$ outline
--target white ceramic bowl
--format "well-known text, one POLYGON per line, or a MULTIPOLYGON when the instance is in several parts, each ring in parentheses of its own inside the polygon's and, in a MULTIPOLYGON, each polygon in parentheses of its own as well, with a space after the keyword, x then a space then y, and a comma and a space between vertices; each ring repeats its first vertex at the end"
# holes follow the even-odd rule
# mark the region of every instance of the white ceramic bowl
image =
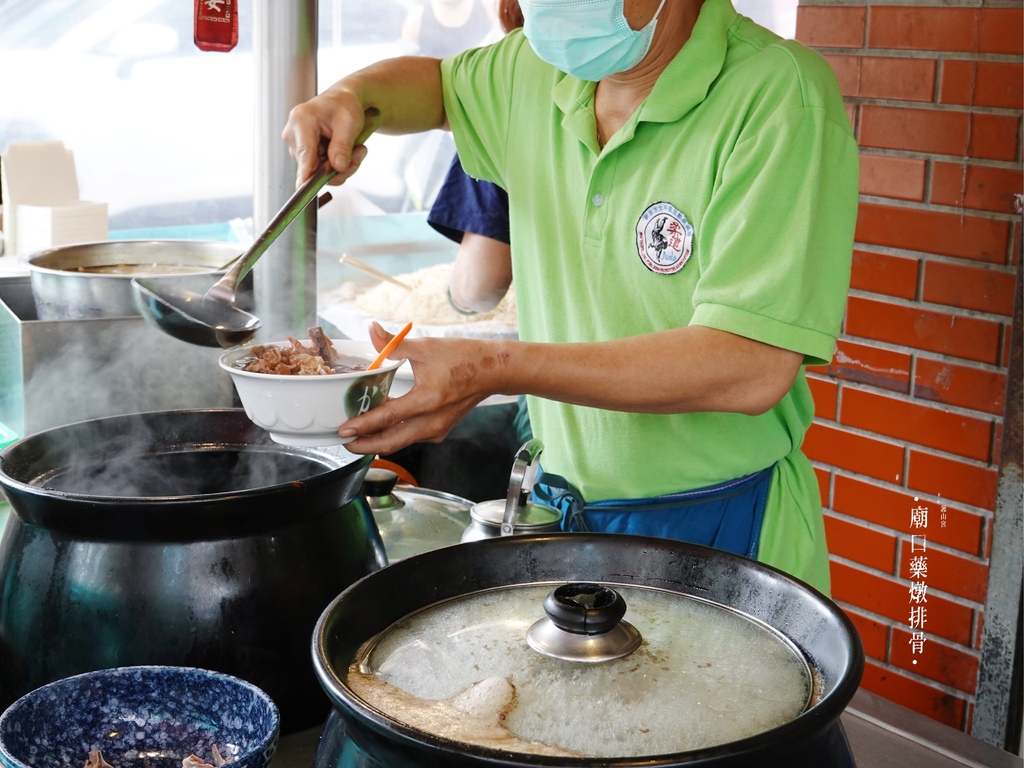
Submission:
MULTIPOLYGON (((349 419, 382 404, 388 397, 395 373, 405 360, 386 360, 378 370, 324 375, 282 375, 247 372, 234 366, 237 361, 252 354, 252 347, 260 345, 290 346, 288 341, 244 345, 229 350, 220 357, 220 366, 229 373, 248 418, 258 426, 268 431, 275 442, 296 446, 318 446, 339 445, 348 442, 350 438, 340 438, 337 433, 340 426, 349 419)), ((378 354, 369 342, 349 340, 332 340, 339 355, 364 359, 368 365, 378 354)))
POLYGON ((390 397, 399 397, 409 392, 414 384, 414 375, 410 364, 406 360, 396 371, 395 376, 390 393, 390 397))

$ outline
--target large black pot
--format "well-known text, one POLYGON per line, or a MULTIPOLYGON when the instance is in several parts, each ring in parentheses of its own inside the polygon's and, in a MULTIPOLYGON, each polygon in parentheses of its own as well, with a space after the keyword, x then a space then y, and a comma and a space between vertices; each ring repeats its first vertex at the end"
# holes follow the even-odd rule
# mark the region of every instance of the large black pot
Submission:
POLYGON ((358 491, 371 459, 324 450, 284 447, 273 442, 238 409, 201 411, 171 411, 113 417, 64 426, 27 437, 0 452, 0 484, 13 509, 0 544, 0 711, 29 690, 65 676, 108 667, 153 664, 201 667, 242 677, 266 691, 281 708, 283 733, 321 724, 331 709, 309 662, 309 639, 319 615, 338 592, 380 566, 382 547, 368 507, 358 491))
MULTIPOLYGON (((864 664, 862 645, 850 621, 831 601, 805 584, 762 564, 718 550, 669 540, 609 534, 541 534, 484 540, 431 551, 402 561, 370 575, 345 590, 323 613, 312 640, 316 671, 335 708, 321 739, 313 768, 379 768, 447 766, 710 766, 717 768, 784 765, 788 768, 836 768, 854 765, 839 717, 858 687, 864 664), (564 758, 515 753, 468 745, 414 729, 388 717, 359 698, 346 681, 348 669, 365 642, 403 617, 441 601, 496 587, 580 581, 660 589, 729 607, 776 630, 796 647, 813 671, 817 693, 814 702, 793 720, 752 737, 696 751, 636 758, 564 758)), ((601 723, 592 723, 595 738, 600 738, 601 723)))

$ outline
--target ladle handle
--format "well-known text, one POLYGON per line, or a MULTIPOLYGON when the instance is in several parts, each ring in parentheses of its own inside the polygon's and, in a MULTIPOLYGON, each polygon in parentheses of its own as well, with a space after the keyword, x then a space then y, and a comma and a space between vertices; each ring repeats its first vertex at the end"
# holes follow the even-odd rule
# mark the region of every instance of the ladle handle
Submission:
POLYGON ((268 248, 306 206, 312 201, 323 186, 335 175, 336 171, 325 163, 315 174, 298 188, 249 248, 227 273, 211 288, 211 292, 218 291, 222 288, 230 292, 232 296, 242 280, 268 248))
POLYGON ((504 515, 501 525, 500 536, 514 535, 515 525, 520 507, 524 505, 531 490, 539 468, 537 460, 543 450, 543 444, 538 438, 533 438, 522 445, 518 451, 514 460, 506 499, 504 515))
MULTIPOLYGON (((324 162, 318 170, 296 190, 285 204, 230 270, 211 287, 206 296, 220 296, 232 302, 239 284, 269 247, 307 205, 312 201, 323 186, 337 173, 328 163, 324 162)), ((378 126, 380 121, 380 112, 374 108, 366 111, 364 127, 355 142, 355 147, 363 144, 378 126)))

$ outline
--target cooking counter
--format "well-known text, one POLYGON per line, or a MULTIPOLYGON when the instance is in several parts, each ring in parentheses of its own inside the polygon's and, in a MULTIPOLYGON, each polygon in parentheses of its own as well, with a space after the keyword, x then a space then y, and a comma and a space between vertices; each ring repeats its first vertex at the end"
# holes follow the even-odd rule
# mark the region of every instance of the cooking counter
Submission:
MULTIPOLYGON (((862 689, 856 693, 841 719, 855 758, 857 768, 956 768, 961 765, 976 768, 1020 768, 1024 763, 1020 758, 862 689)), ((282 737, 272 768, 311 768, 322 728, 315 728, 282 737)))
POLYGON ((856 694, 841 719, 859 768, 953 768, 960 766, 995 768, 1020 768, 1022 759, 927 717, 861 689, 856 694))

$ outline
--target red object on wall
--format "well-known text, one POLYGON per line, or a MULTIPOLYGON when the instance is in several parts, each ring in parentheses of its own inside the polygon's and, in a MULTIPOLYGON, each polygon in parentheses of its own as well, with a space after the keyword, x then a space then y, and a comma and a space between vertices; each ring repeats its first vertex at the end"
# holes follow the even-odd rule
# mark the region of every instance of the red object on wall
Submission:
POLYGON ((238 25, 237 0, 194 0, 194 43, 202 51, 231 51, 238 43, 238 25))

